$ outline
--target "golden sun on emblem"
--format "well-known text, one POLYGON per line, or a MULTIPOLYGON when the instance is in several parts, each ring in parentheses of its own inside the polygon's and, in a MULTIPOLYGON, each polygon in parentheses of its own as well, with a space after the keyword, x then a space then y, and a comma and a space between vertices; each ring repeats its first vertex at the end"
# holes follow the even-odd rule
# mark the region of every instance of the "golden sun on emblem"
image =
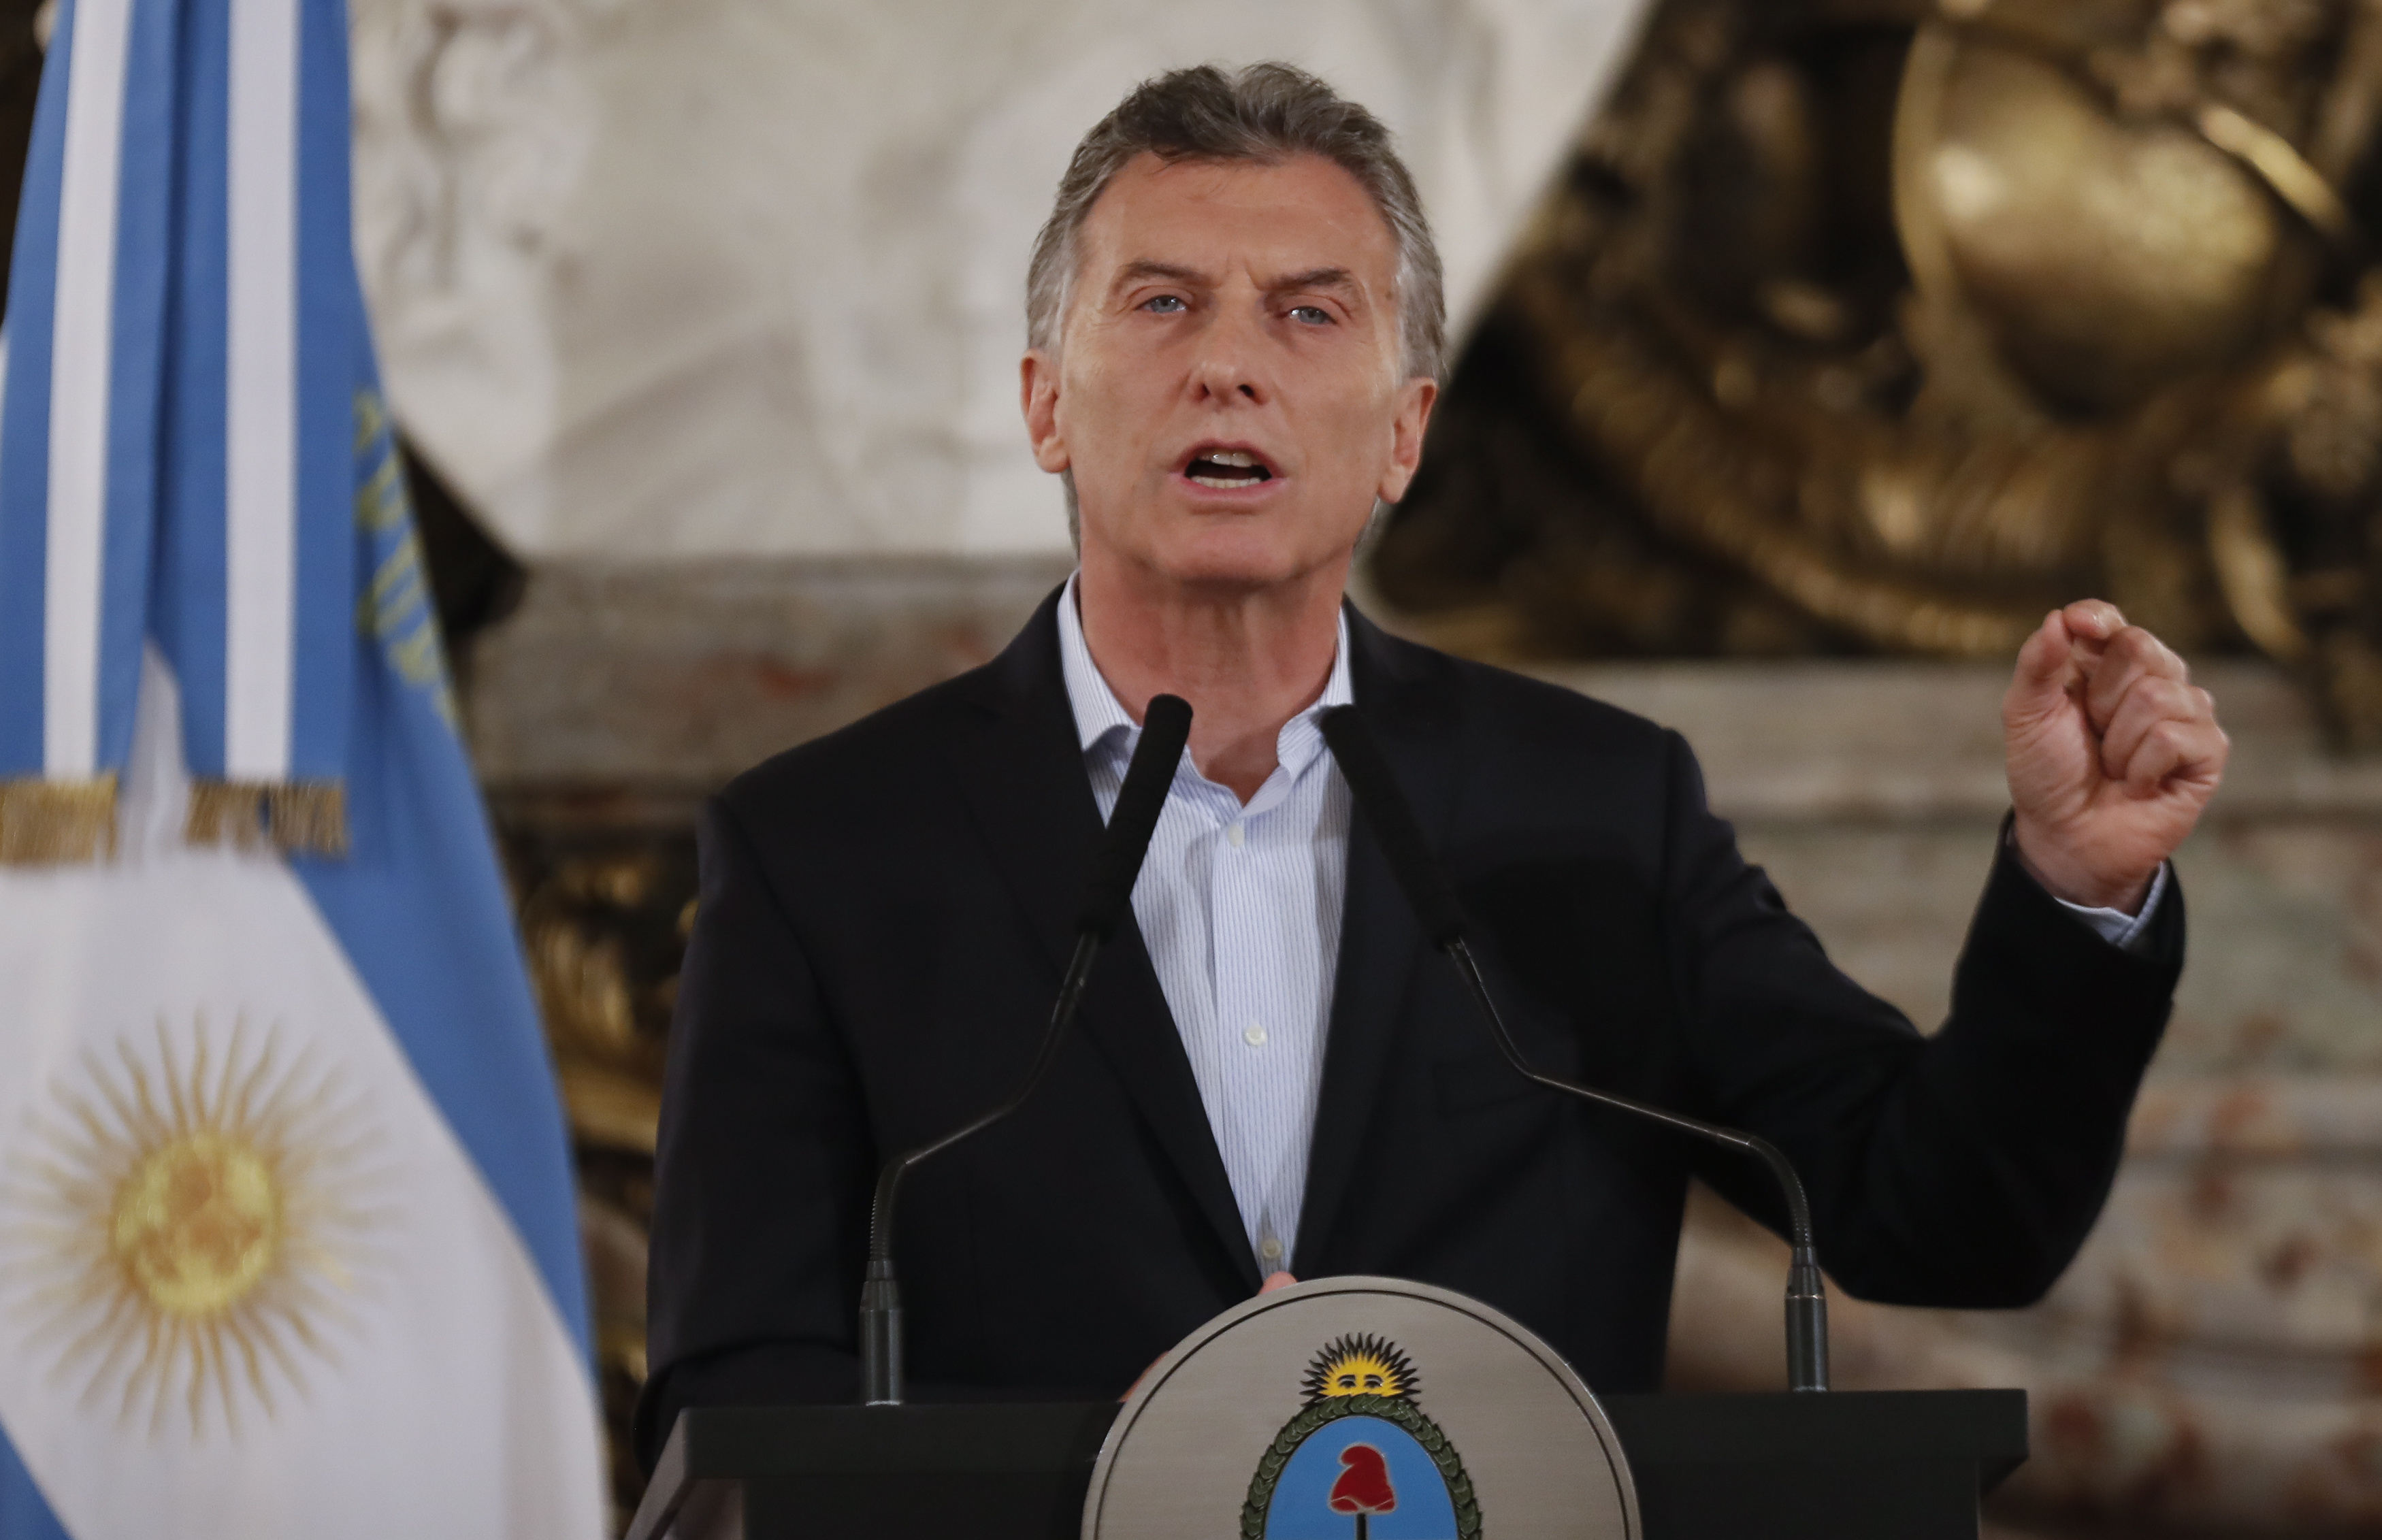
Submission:
POLYGON ((1309 1401, 1367 1395, 1412 1399, 1419 1392, 1419 1377, 1406 1354, 1392 1343, 1370 1334, 1345 1335, 1327 1346, 1310 1364, 1304 1384, 1309 1401))
POLYGON ((0 1191, 0 1294, 57 1376, 80 1383, 85 1402, 112 1403, 117 1419, 160 1431, 184 1418, 195 1436, 217 1420, 234 1435, 248 1406, 276 1415, 284 1390, 304 1394, 308 1364, 337 1364, 336 1338, 360 1327, 355 1307, 379 1257, 373 1241, 387 1216, 374 1207, 376 1132, 362 1099, 309 1049, 288 1053, 278 1036, 238 1023, 219 1048, 201 1016, 183 1033, 159 1021, 153 1044, 119 1039, 111 1057, 92 1051, 11 1145, 0 1191))

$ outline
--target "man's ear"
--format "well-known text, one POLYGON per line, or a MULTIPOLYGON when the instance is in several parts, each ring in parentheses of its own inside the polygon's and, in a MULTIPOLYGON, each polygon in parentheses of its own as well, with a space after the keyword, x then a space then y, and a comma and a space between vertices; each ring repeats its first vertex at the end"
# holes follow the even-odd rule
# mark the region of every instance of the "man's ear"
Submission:
POLYGON ((1439 389, 1436 380, 1426 376, 1415 376, 1403 384, 1393 425, 1394 435, 1391 458, 1375 491, 1378 498, 1384 503, 1398 503, 1411 484, 1418 469, 1426 431, 1439 389))
POLYGON ((1037 464, 1047 472, 1057 473, 1070 469, 1071 461, 1058 420, 1060 373, 1056 359, 1039 349, 1030 349, 1021 361, 1021 407, 1037 464))

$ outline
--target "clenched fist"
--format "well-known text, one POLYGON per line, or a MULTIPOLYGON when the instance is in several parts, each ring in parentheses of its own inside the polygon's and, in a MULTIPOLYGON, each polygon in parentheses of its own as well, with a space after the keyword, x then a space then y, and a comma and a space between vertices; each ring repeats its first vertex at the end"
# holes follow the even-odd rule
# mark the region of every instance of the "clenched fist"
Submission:
POLYGON ((2127 625, 2115 605, 2085 599, 2051 614, 2022 647, 2003 706, 2008 775, 2015 812, 2014 837, 2021 861, 2050 893, 2071 903, 2137 913, 2161 864, 2190 833, 2219 783, 2229 748, 2207 692, 2191 684, 2183 660, 2143 628, 2127 625))

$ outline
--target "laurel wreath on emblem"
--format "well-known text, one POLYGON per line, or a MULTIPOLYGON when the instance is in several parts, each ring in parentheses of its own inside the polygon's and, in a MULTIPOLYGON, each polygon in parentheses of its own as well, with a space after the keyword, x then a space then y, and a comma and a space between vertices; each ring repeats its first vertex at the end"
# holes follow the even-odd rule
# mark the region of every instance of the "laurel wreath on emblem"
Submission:
POLYGON ((1481 1540, 1480 1510, 1468 1476, 1449 1439, 1434 1422, 1405 1397, 1358 1394, 1312 1401, 1281 1429, 1260 1461, 1250 1485, 1241 1516, 1241 1540, 1263 1540, 1268 1513, 1276 1486, 1296 1448, 1316 1431, 1332 1421, 1350 1416, 1370 1416, 1393 1423, 1410 1434, 1432 1459, 1445 1483, 1457 1522, 1457 1540, 1481 1540))

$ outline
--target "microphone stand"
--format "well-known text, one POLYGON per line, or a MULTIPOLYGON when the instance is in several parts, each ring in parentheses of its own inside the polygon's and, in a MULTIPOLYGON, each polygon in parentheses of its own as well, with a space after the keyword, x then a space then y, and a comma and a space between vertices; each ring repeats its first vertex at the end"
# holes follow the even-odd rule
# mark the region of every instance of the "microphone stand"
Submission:
POLYGON ((881 1167, 872 1201, 868 1252, 859 1309, 860 1400, 867 1406, 900 1406, 904 1397, 902 1309, 892 1253, 894 1215, 901 1183, 911 1169, 1006 1118, 1025 1104, 1044 1078, 1081 1006, 1094 963, 1125 910, 1176 766, 1186 743, 1193 711, 1180 697, 1160 694, 1146 707, 1141 734, 1095 859, 1078 917, 1076 942, 1034 1061, 1013 1096, 971 1121, 925 1144, 897 1155, 881 1167))
POLYGON ((1541 1072, 1524 1057, 1503 1020, 1466 935, 1467 920, 1444 873, 1431 856, 1418 823, 1357 707, 1343 705, 1324 714, 1320 725, 1328 745, 1431 944, 1447 956, 1464 981, 1502 1056, 1517 1072, 1535 1083, 1593 1104, 1605 1106, 1760 1159, 1769 1169, 1784 1195, 1789 1216, 1790 1263, 1785 1298, 1788 1386, 1795 1391, 1826 1391, 1828 1385, 1826 1304, 1805 1191, 1790 1162, 1775 1146, 1760 1137, 1541 1072))
POLYGON ((902 1325, 899 1286, 891 1255, 892 1221, 901 1182, 912 1168, 1011 1115, 1029 1098, 1046 1074, 1079 1008, 1102 942, 1099 935, 1087 931, 1080 935, 1033 1064, 1017 1090, 1005 1102, 935 1141, 898 1155, 881 1167, 872 1203, 868 1256, 860 1303, 861 1400, 866 1405, 900 1405, 903 1400, 902 1325))
POLYGON ((1760 1136, 1692 1118, 1654 1106, 1542 1073, 1522 1057, 1496 1007, 1468 942, 1460 935, 1442 947, 1463 977, 1501 1053, 1516 1070, 1536 1083, 1595 1104, 1611 1106, 1725 1147, 1754 1155, 1767 1166, 1784 1194, 1788 1210, 1791 1251, 1786 1297, 1786 1336, 1789 1388, 1798 1391, 1825 1391, 1828 1387, 1826 1303, 1822 1274, 1816 1257, 1807 1197, 1799 1178, 1782 1152, 1760 1136))

